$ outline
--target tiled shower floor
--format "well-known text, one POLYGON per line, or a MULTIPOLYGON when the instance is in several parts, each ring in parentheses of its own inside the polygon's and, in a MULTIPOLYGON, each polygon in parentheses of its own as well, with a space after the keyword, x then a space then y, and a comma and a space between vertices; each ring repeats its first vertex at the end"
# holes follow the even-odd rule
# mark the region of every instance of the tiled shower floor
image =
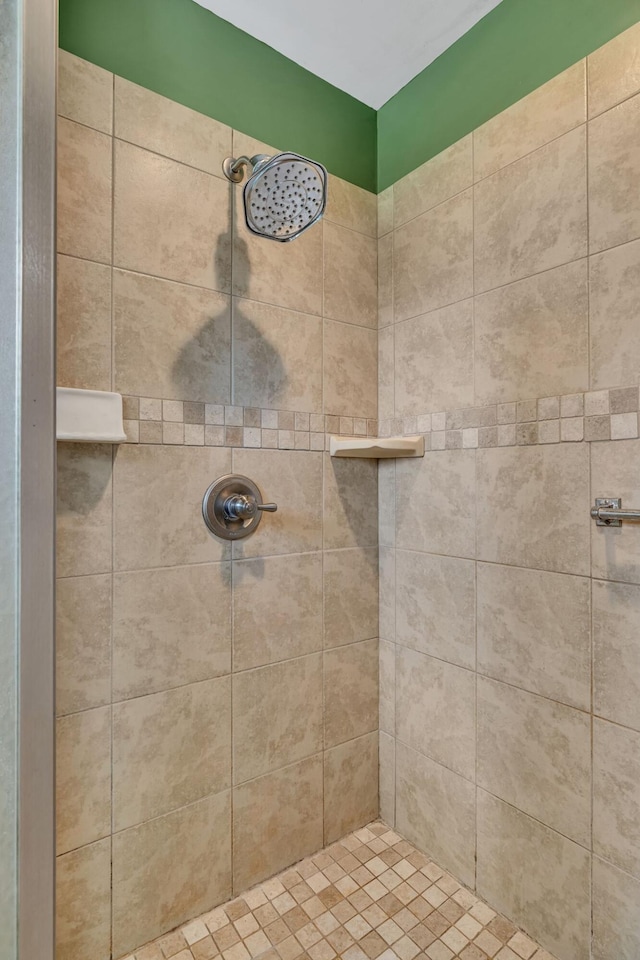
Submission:
POLYGON ((125 960, 230 960, 333 960, 338 957, 347 960, 470 960, 551 960, 555 959, 382 822, 375 821, 240 896, 129 955, 125 960))

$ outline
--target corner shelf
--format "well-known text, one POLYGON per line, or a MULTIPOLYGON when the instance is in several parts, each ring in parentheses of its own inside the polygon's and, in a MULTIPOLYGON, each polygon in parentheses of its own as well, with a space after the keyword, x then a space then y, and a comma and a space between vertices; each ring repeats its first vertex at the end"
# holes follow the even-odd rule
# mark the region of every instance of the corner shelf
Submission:
POLYGON ((92 442, 121 443, 127 439, 124 429, 122 396, 117 393, 90 390, 56 387, 57 411, 57 428, 56 435, 58 440, 78 442, 92 442))
POLYGON ((424 457, 424 436, 377 438, 330 436, 330 455, 334 457, 344 457, 377 459, 419 457, 424 457))

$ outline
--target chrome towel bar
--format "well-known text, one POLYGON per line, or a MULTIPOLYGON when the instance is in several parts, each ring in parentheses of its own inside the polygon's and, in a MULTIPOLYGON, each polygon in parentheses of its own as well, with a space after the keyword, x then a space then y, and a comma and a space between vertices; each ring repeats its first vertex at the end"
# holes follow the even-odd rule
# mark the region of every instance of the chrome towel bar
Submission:
POLYGON ((621 526, 622 520, 631 520, 640 521, 640 510, 621 509, 621 498, 597 498, 595 501, 595 506, 591 508, 590 515, 596 522, 596 526, 621 526))

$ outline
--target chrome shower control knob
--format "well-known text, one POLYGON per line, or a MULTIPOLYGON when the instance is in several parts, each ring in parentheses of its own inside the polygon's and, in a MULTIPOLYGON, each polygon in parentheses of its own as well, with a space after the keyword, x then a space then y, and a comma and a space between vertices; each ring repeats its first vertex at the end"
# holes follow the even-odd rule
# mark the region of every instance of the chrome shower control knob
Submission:
POLYGON ((228 540, 237 540, 247 537, 256 530, 261 520, 263 512, 277 512, 276 503, 263 503, 261 492, 255 483, 246 477, 238 475, 227 475, 213 482, 205 493, 202 506, 205 523, 209 529, 215 536, 228 540))

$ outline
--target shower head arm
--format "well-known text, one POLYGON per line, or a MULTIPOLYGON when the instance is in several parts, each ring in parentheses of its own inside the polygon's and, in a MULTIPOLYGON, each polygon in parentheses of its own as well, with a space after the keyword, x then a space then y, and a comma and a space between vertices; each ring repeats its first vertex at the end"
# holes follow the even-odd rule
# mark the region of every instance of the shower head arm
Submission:
POLYGON ((245 169, 248 165, 252 166, 252 174, 258 166, 271 158, 267 155, 261 153, 250 158, 244 155, 237 158, 229 157, 224 160, 222 165, 223 171, 228 180, 234 183, 239 183, 243 180, 245 173, 245 169))

